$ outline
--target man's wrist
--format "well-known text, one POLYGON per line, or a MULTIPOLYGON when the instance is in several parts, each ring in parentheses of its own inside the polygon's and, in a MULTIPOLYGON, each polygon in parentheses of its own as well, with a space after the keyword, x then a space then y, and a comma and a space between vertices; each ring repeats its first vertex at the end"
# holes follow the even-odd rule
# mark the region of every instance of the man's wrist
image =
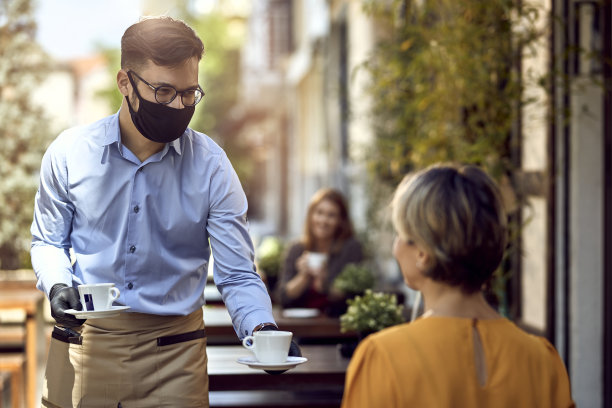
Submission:
POLYGON ((50 300, 53 299, 53 298, 58 291, 64 288, 68 287, 69 286, 63 283, 55 283, 50 290, 49 294, 49 298, 50 300))
POLYGON ((265 328, 266 327, 272 327, 276 329, 278 329, 278 327, 275 323, 267 322, 266 323, 262 323, 258 325, 252 330, 252 334, 265 328))

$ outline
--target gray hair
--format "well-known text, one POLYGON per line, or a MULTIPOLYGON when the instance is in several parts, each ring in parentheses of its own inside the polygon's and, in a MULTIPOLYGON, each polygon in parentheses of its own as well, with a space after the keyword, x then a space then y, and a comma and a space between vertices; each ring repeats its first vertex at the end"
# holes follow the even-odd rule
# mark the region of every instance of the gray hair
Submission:
POLYGON ((507 219, 497 185, 484 171, 475 166, 460 166, 449 164, 436 164, 418 172, 407 175, 397 188, 392 203, 392 221, 399 238, 405 241, 411 240, 420 245, 431 257, 424 273, 434 280, 461 287, 464 292, 471 293, 479 290, 500 264, 506 244, 507 226, 507 219))

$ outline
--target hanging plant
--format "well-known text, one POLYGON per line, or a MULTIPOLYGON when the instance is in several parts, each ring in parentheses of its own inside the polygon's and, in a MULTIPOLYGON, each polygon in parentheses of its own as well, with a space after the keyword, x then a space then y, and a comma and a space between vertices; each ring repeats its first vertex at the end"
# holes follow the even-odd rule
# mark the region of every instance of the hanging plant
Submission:
MULTIPOLYGON (((370 79, 367 89, 372 99, 371 111, 374 141, 365 151, 371 178, 371 207, 380 209, 387 203, 381 202, 408 172, 439 162, 454 162, 479 165, 508 188, 520 203, 514 207, 519 209, 522 195, 512 180, 520 164, 517 159, 519 146, 513 127, 517 122, 517 115, 527 104, 535 102, 524 98, 526 87, 539 86, 545 82, 540 78, 525 78, 520 75, 520 60, 542 35, 536 24, 540 11, 528 3, 509 0, 433 0, 419 1, 393 0, 384 2, 368 0, 363 2, 364 10, 377 20, 377 26, 386 28, 372 54, 363 65, 370 79)), ((503 284, 508 280, 509 269, 497 271, 495 277, 503 284)), ((371 210, 370 226, 381 225, 380 213, 371 210)), ((513 241, 508 252, 516 251, 513 241)))
POLYGON ((372 112, 375 135, 375 146, 368 160, 371 170, 377 179, 396 185, 407 171, 442 161, 450 161, 481 165, 497 178, 514 170, 515 165, 512 161, 512 128, 518 108, 528 101, 522 100, 525 82, 516 69, 522 50, 538 39, 539 33, 536 28, 537 8, 507 0, 429 0, 421 2, 394 1, 390 2, 365 1, 364 8, 376 18, 385 21, 384 27, 391 27, 364 66, 372 79, 368 88, 373 100, 372 112))

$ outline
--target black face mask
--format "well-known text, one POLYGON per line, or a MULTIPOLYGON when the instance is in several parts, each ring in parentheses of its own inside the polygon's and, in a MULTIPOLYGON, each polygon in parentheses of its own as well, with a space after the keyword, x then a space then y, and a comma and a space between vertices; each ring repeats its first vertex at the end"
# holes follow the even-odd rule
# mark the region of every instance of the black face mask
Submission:
POLYGON ((182 109, 175 109, 165 105, 143 99, 139 93, 135 84, 129 72, 128 77, 139 101, 139 111, 134 111, 127 96, 126 99, 132 120, 135 126, 143 136, 152 141, 160 143, 169 143, 179 138, 185 131, 195 111, 195 106, 186 106, 182 109))

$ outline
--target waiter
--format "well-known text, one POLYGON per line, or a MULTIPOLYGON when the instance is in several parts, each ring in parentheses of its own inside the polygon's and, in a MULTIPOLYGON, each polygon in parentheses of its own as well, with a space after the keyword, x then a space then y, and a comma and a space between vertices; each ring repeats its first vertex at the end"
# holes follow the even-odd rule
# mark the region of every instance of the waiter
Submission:
MULTIPOLYGON (((255 271, 253 246, 248 231, 246 197, 225 152, 206 135, 187 128, 196 107, 205 94, 198 82, 198 67, 204 51, 202 41, 186 23, 168 17, 148 18, 128 27, 121 40, 121 68, 117 74, 117 86, 124 98, 119 112, 96 122, 64 131, 50 146, 42 159, 40 185, 36 196, 32 235, 31 257, 39 288, 49 296, 52 316, 58 321, 52 336, 41 403, 45 407, 208 407, 208 388, 206 338, 202 309, 210 254, 214 256, 214 280, 224 300, 239 339, 258 330, 277 330, 267 289, 255 271), (112 317, 80 320, 65 311, 69 309, 82 310, 76 285, 111 281, 122 291, 117 303, 131 307, 128 311, 112 317)), ((294 343, 289 355, 301 355, 294 343)))

